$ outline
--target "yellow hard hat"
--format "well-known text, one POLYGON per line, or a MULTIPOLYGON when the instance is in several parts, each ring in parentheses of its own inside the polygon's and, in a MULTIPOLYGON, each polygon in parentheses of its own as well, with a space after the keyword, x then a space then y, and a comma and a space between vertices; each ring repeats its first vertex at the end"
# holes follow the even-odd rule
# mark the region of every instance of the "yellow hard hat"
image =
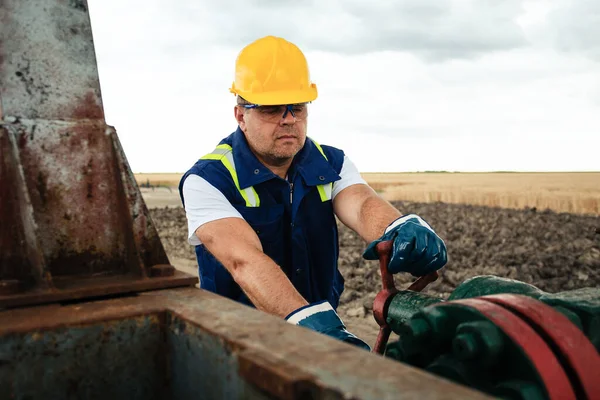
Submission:
POLYGON ((255 41, 243 48, 237 57, 235 71, 235 80, 230 88, 230 92, 240 96, 251 103, 261 105, 273 105, 305 103, 315 100, 317 96, 317 86, 310 81, 309 68, 304 54, 296 45, 281 38, 273 36, 266 36, 255 41))

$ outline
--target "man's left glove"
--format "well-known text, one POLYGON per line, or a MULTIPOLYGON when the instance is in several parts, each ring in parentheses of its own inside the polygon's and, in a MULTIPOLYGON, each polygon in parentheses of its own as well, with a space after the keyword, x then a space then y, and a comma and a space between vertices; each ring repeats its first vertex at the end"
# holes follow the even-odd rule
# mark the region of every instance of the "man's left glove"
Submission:
POLYGON ((372 349, 363 341, 351 333, 347 331, 345 326, 336 312, 328 301, 321 301, 298 309, 289 314, 284 320, 295 325, 302 326, 351 344, 355 345, 369 351, 372 349))
POLYGON ((375 247, 379 242, 393 240, 393 247, 391 257, 388 266, 388 271, 393 274, 400 272, 408 272, 415 276, 424 276, 443 267, 447 262, 447 250, 444 242, 423 219, 414 214, 409 214, 396 220, 388 226, 380 239, 371 242, 363 254, 363 258, 369 260, 375 260, 379 258, 375 247))

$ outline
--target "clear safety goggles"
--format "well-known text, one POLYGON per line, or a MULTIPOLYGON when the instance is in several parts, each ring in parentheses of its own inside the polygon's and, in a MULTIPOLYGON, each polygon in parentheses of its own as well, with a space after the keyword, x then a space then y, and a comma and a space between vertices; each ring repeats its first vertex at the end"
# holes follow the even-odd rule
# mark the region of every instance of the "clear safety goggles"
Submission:
POLYGON ((265 105, 249 104, 241 105, 241 107, 248 109, 255 109, 260 119, 267 122, 277 123, 286 118, 288 112, 298 121, 307 119, 308 113, 308 106, 307 102, 302 104, 278 105, 265 105))

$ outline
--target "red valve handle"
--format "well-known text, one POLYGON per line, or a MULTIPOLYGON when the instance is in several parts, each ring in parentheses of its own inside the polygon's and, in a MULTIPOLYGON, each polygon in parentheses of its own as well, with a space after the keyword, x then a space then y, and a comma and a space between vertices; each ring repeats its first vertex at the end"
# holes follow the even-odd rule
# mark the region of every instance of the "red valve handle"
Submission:
MULTIPOLYGON (((373 351, 374 353, 383 354, 391 333, 391 329, 386 321, 389 306, 394 296, 398 291, 395 286, 393 276, 387 269, 390 260, 393 247, 393 241, 385 241, 377 244, 376 248, 379 258, 383 289, 377 295, 373 303, 373 311, 374 317, 380 327, 379 333, 373 351)), ((419 292, 423 290, 428 284, 437 280, 439 276, 437 270, 424 276, 420 277, 408 287, 408 290, 419 292)))

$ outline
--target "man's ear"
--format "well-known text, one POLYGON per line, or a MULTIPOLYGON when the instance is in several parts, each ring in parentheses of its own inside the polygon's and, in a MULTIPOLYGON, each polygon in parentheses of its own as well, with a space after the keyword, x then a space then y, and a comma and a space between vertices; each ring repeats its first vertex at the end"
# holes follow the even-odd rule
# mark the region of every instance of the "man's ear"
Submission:
POLYGON ((246 128, 245 117, 245 110, 238 106, 234 106, 234 115, 237 122, 243 132, 245 132, 246 128))

